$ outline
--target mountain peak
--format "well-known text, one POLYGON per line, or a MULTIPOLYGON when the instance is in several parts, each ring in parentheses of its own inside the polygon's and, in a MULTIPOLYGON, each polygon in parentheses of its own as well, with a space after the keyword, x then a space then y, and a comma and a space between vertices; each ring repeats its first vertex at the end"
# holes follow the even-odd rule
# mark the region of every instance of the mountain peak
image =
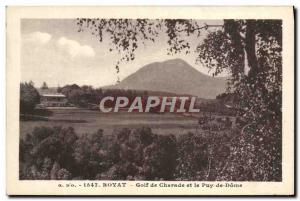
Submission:
POLYGON ((189 65, 191 64, 188 64, 185 60, 178 58, 174 58, 176 59, 172 59, 161 62, 163 64, 170 65, 174 65, 175 67, 178 66, 183 67, 181 66, 188 67, 193 67, 189 65))
POLYGON ((177 59, 172 59, 161 62, 157 62, 151 63, 141 68, 136 72, 132 74, 113 87, 113 88, 124 89, 144 90, 155 91, 167 92, 179 94, 187 94, 197 96, 203 98, 214 98, 221 93, 225 92, 226 84, 226 78, 215 78, 204 74, 198 71, 185 61, 179 58, 175 58, 177 59))
POLYGON ((175 59, 171 59, 163 61, 163 63, 188 63, 186 61, 180 58, 173 58, 175 59))

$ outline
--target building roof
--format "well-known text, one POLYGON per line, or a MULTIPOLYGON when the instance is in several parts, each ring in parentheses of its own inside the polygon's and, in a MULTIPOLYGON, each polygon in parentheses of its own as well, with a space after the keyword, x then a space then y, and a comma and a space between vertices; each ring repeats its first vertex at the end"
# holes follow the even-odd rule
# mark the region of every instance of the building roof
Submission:
POLYGON ((52 88, 48 88, 44 89, 40 88, 37 89, 40 95, 40 96, 45 97, 67 97, 64 94, 60 93, 57 92, 57 88, 55 87, 50 87, 52 88))
POLYGON ((43 94, 40 96, 47 97, 67 97, 63 94, 58 93, 54 94, 43 94))
POLYGON ((47 88, 46 89, 44 88, 37 88, 38 91, 40 95, 45 94, 57 94, 58 92, 57 93, 57 88, 55 87, 51 87, 47 88))

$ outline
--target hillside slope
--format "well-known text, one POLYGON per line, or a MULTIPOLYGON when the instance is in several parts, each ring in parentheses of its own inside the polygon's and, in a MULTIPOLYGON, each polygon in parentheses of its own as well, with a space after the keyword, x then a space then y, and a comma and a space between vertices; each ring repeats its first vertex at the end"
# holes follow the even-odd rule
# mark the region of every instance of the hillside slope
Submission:
POLYGON ((147 65, 143 67, 123 80, 118 84, 109 88, 124 89, 149 90, 154 91, 158 91, 169 92, 179 94, 186 94, 193 95, 197 96, 201 98, 215 98, 219 94, 225 92, 226 86, 226 78, 217 78, 206 75, 198 71, 191 66, 183 60, 179 59, 175 59, 171 60, 168 60, 164 62, 155 62, 147 65))

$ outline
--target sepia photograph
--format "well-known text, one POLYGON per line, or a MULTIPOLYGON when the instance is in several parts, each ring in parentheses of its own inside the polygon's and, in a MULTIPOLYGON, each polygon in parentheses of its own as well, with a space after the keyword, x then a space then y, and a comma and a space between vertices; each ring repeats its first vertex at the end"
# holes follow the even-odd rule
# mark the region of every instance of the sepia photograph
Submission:
MULTIPOLYGON (((15 137, 13 147, 15 151, 14 178, 19 182, 52 182, 62 191, 68 192, 68 185, 86 189, 94 186, 100 188, 133 186, 139 188, 155 187, 160 188, 192 188, 200 194, 200 187, 218 191, 218 187, 238 189, 242 195, 244 184, 257 182, 263 185, 289 183, 287 187, 293 185, 293 155, 286 156, 289 163, 285 163, 283 154, 287 148, 283 140, 293 147, 293 115, 284 117, 291 120, 287 126, 290 130, 284 134, 283 115, 293 112, 293 104, 283 108, 283 99, 293 99, 293 59, 287 58, 288 64, 282 62, 286 52, 293 54, 293 44, 286 45, 287 41, 293 40, 293 33, 284 36, 284 29, 292 29, 293 19, 281 17, 261 18, 240 16, 235 17, 218 15, 215 19, 210 16, 204 17, 173 15, 162 17, 154 15, 108 17, 103 14, 99 16, 52 16, 23 17, 21 12, 18 22, 18 40, 8 44, 17 43, 19 63, 17 67, 8 66, 8 80, 13 86, 14 108, 7 111, 14 116, 14 121, 8 119, 8 126, 14 127, 16 133, 6 133, 15 137), (9 76, 18 70, 16 78, 9 76), (282 97, 289 91, 289 96, 282 97)), ((282 11, 288 16, 294 15, 291 7, 281 7, 282 11)), ((144 7, 145 12, 151 15, 151 10, 144 7)), ((15 50, 15 46, 10 46, 9 52, 15 50)), ((12 9, 9 18, 17 11, 12 9)), ((287 192, 292 193, 293 188, 289 188, 287 192)), ((181 11, 188 14, 188 9, 181 11)), ((110 10, 104 7, 99 10, 110 10)))

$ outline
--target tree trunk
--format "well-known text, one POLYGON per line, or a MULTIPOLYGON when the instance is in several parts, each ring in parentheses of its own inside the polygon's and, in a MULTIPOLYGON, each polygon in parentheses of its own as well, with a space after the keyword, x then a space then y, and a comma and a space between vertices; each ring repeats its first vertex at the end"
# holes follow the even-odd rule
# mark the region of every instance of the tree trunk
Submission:
POLYGON ((259 70, 258 63, 256 55, 255 43, 256 41, 255 35, 256 35, 255 27, 256 23, 255 20, 247 20, 246 23, 247 27, 246 25, 245 45, 245 49, 247 56, 248 63, 250 70, 248 76, 251 77, 255 77, 258 73, 259 70))
POLYGON ((243 41, 242 37, 240 34, 240 23, 234 20, 224 20, 224 22, 225 32, 229 34, 231 38, 232 42, 232 45, 235 47, 233 51, 233 57, 237 58, 236 59, 236 63, 232 63, 233 67, 232 69, 233 73, 233 76, 239 78, 240 76, 242 77, 244 76, 245 66, 245 55, 243 41))

